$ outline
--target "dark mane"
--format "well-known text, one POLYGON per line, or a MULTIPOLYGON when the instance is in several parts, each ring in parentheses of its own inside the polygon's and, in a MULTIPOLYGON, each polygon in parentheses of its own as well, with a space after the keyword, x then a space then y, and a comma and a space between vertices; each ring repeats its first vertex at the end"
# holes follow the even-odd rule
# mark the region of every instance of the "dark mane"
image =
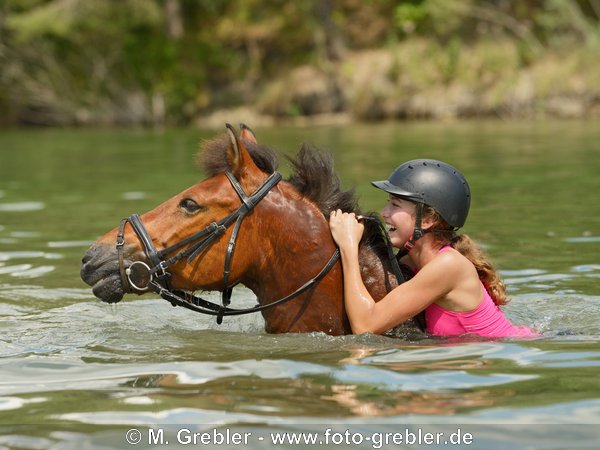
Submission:
MULTIPOLYGON (((314 202, 328 220, 331 210, 340 209, 345 212, 354 212, 358 214, 362 214, 358 206, 357 198, 353 189, 345 191, 341 190, 341 183, 339 177, 335 174, 332 154, 320 151, 305 143, 301 148, 295 159, 287 158, 293 169, 293 173, 287 181, 305 196, 314 202)), ((363 222, 365 229, 363 234, 362 245, 368 247, 381 258, 388 258, 387 249, 382 230, 376 222, 370 220, 363 222)), ((367 257, 364 253, 360 254, 361 259, 367 257)), ((373 215, 371 212, 366 215, 373 215)))
MULTIPOLYGON (((357 200, 353 190, 343 191, 339 178, 334 174, 332 156, 328 153, 322 152, 304 143, 295 158, 287 158, 293 172, 287 180, 292 185, 305 197, 315 203, 327 218, 332 210, 339 209, 348 212, 352 211, 358 212, 357 200)), ((227 156, 229 142, 227 136, 223 136, 203 142, 198 156, 198 163, 201 168, 209 177, 232 169, 227 156)), ((243 142, 259 169, 268 174, 272 173, 278 168, 279 162, 276 153, 269 148, 257 145, 245 140, 243 142)))
MULTIPOLYGON (((292 169, 292 173, 286 181, 292 185, 306 198, 315 203, 328 221, 331 210, 341 209, 346 212, 353 212, 360 214, 358 203, 354 190, 342 190, 340 179, 334 172, 334 165, 332 155, 319 150, 308 144, 303 144, 296 157, 287 159, 292 169)), ((197 160, 202 170, 210 177, 232 169, 227 157, 229 141, 226 135, 214 139, 203 141, 197 160)), ((249 151, 256 165, 264 172, 270 174, 277 170, 279 161, 275 152, 269 148, 257 145, 245 140, 244 144, 249 151)), ((386 250, 380 228, 374 223, 368 220, 365 224, 365 232, 363 242, 378 252, 386 250)))
POLYGON ((334 167, 332 155, 318 150, 305 143, 300 150, 295 158, 287 158, 293 170, 292 174, 287 181, 306 197, 313 201, 327 218, 332 210, 340 209, 346 212, 358 212, 358 205, 354 190, 343 191, 338 177, 334 172, 334 167))
MULTIPOLYGON (((224 135, 211 140, 206 140, 202 142, 197 158, 197 162, 201 169, 210 177, 231 170, 231 165, 227 157, 229 142, 227 135, 224 135)), ((259 146, 244 139, 243 144, 249 151, 255 163, 259 169, 266 173, 270 174, 277 170, 278 164, 278 159, 274 151, 266 147, 259 146)))

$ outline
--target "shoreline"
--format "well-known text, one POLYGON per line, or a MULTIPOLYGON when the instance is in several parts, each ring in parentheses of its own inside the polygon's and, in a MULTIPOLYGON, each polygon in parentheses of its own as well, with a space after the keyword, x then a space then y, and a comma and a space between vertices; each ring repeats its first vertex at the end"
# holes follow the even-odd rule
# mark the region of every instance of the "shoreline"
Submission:
POLYGON ((238 117, 257 126, 291 125, 296 126, 323 125, 346 125, 354 123, 375 123, 389 121, 491 119, 507 120, 588 119, 600 118, 600 68, 592 48, 586 47, 573 51, 547 50, 528 63, 523 62, 520 50, 513 41, 479 42, 453 51, 430 40, 418 40, 396 44, 390 48, 349 52, 336 63, 322 62, 286 69, 272 78, 265 78, 249 86, 242 80, 214 89, 206 88, 205 106, 197 106, 192 99, 186 100, 190 112, 188 121, 177 120, 173 112, 166 109, 167 98, 161 94, 131 91, 116 99, 87 93, 80 98, 95 98, 91 104, 71 103, 69 108, 59 101, 46 103, 37 110, 25 107, 4 115, 3 126, 104 126, 131 127, 192 126, 200 128, 215 128, 238 117))

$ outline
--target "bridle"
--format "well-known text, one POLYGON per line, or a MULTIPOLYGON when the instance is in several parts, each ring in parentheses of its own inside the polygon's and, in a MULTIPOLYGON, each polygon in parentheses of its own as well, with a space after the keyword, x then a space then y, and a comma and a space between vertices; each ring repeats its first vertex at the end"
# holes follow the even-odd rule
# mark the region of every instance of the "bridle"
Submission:
POLYGON ((125 292, 144 292, 150 290, 158 294, 174 306, 180 306, 200 313, 216 316, 218 325, 222 323, 223 316, 239 315, 257 312, 280 305, 295 298, 315 285, 324 278, 339 259, 340 253, 337 248, 320 272, 294 291, 284 297, 264 305, 258 304, 251 308, 237 309, 229 307, 233 290, 237 283, 230 284, 229 279, 232 260, 240 227, 243 220, 282 178, 281 173, 275 172, 268 177, 253 194, 247 196, 237 179, 229 172, 224 172, 241 201, 241 206, 229 215, 210 224, 201 230, 175 244, 161 250, 157 251, 139 215, 135 214, 121 220, 117 235, 116 246, 119 263, 120 276, 125 292), (188 264, 210 247, 232 224, 234 225, 225 255, 221 301, 220 305, 183 291, 173 289, 170 282, 170 274, 166 269, 186 257, 188 264), (143 261, 135 261, 125 268, 123 249, 125 243, 124 234, 128 222, 142 244, 150 265, 143 261), (140 286, 130 278, 137 265, 147 273, 147 286, 140 286))

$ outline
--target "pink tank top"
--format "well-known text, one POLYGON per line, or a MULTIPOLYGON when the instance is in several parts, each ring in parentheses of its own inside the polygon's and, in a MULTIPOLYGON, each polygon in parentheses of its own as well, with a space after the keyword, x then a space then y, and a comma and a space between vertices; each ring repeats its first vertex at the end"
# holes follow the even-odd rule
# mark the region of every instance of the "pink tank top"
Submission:
MULTIPOLYGON (((480 283, 484 295, 481 304, 472 311, 458 312, 448 310, 434 303, 427 307, 425 311, 426 323, 428 333, 439 336, 455 336, 469 333, 487 337, 535 337, 539 335, 525 326, 514 326, 505 316, 499 307, 495 304, 482 283, 480 283)), ((440 253, 451 247, 447 246, 441 249, 440 253)))

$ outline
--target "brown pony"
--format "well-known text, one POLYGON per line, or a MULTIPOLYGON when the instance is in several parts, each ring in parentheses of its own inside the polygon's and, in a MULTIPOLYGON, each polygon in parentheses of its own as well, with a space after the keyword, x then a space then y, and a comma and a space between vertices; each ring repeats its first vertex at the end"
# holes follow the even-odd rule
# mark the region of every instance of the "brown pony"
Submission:
MULTIPOLYGON (((294 172, 287 181, 274 180, 278 161, 273 151, 258 145, 250 129, 242 125, 240 138, 229 125, 228 135, 204 143, 198 160, 208 177, 145 214, 127 219, 92 245, 82 260, 81 276, 98 298, 109 303, 120 302, 125 292, 144 293, 152 290, 174 303, 186 307, 194 303, 191 292, 199 290, 217 290, 230 293, 235 284, 242 283, 255 293, 268 331, 272 333, 321 331, 333 335, 350 334, 351 330, 343 305, 342 271, 328 225, 330 210, 358 211, 353 191, 342 191, 330 156, 316 151, 304 145, 295 160, 290 160, 294 172), (295 294, 294 298, 271 308, 267 306, 295 292, 309 280, 314 281, 295 294), (180 292, 175 301, 172 292, 180 292)), ((363 279, 372 296, 378 300, 397 285, 381 230, 378 225, 368 221, 360 250, 360 260, 363 279)), ((220 319, 228 308, 225 295, 223 305, 213 309, 220 319)))

